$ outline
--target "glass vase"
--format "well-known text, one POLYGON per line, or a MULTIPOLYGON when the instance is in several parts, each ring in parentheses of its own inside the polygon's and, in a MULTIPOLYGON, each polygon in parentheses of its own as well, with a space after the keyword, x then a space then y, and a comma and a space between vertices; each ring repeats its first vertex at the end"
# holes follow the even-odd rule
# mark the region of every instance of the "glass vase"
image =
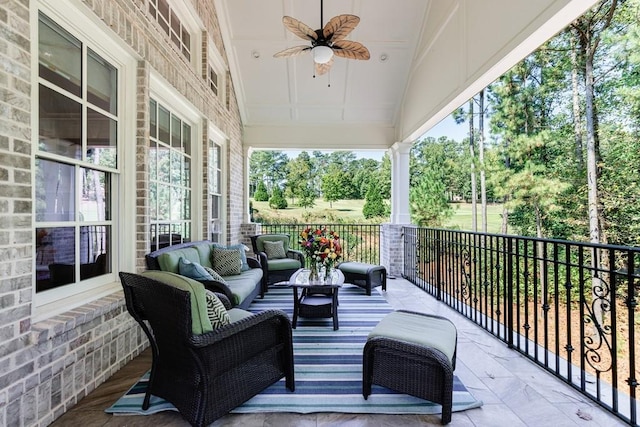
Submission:
POLYGON ((317 282, 319 279, 319 275, 318 264, 314 262, 311 262, 310 267, 309 283, 317 282))

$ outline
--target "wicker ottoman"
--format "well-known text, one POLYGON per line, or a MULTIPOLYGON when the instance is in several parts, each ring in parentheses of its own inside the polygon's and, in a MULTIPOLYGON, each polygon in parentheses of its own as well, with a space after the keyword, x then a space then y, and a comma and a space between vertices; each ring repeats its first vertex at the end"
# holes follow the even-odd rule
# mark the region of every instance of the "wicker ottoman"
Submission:
POLYGON ((382 290, 386 292, 386 270, 384 266, 355 262, 344 262, 338 265, 338 269, 345 275, 345 283, 352 283, 365 289, 367 295, 371 295, 371 289, 378 286, 382 286, 382 290))
POLYGON ((457 340, 457 331, 452 322, 443 317, 400 310, 393 312, 384 317, 369 335, 363 351, 363 395, 366 400, 371 393, 373 383, 403 393, 415 396, 442 405, 442 424, 450 423, 452 414, 453 374, 455 367, 457 340))

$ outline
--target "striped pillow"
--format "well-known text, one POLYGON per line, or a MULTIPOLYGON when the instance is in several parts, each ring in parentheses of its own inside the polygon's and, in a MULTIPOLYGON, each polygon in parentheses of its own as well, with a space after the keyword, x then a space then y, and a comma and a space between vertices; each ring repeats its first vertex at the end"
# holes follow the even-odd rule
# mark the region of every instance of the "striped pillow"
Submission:
POLYGON ((212 277, 212 280, 219 282, 223 284, 228 285, 228 284, 221 275, 212 268, 204 266, 203 267, 207 273, 208 272, 212 277))
POLYGON ((228 313, 224 305, 220 300, 215 294, 215 293, 209 290, 205 290, 206 303, 207 307, 207 313, 210 320, 213 328, 216 329, 222 326, 224 326, 230 323, 230 318, 228 313))

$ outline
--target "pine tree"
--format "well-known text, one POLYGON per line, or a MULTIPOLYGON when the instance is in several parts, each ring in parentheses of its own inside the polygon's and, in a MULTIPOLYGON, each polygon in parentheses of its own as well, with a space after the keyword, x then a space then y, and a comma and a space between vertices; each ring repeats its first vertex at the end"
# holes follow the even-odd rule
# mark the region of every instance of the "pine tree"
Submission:
POLYGON ((260 181, 254 194, 254 200, 259 201, 268 201, 269 199, 269 195, 266 186, 263 181, 260 181))
POLYGON ((386 207, 379 187, 376 182, 371 182, 365 197, 365 203, 362 210, 363 216, 367 219, 385 216, 386 212, 386 207))
POLYGON ((269 206, 273 209, 284 209, 288 207, 287 199, 286 200, 280 187, 278 185, 274 186, 272 196, 269 200, 269 206))

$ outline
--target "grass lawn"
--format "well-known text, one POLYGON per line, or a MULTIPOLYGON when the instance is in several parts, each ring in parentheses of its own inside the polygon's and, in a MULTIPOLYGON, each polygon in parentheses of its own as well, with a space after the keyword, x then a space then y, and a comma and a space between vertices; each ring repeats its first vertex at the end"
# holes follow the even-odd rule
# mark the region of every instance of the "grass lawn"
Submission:
MULTIPOLYGON (((299 222, 336 222, 340 220, 346 220, 352 222, 367 222, 362 215, 362 210, 365 200, 341 200, 333 203, 331 207, 328 202, 321 199, 317 199, 314 207, 309 209, 292 206, 292 202, 288 198, 289 207, 283 210, 275 210, 270 208, 267 202, 257 202, 252 200, 252 204, 258 215, 280 222, 288 220, 292 222, 294 218, 299 222)), ((445 224, 445 228, 454 228, 462 230, 471 230, 472 222, 471 203, 453 203, 454 215, 445 224)), ((487 208, 487 232, 492 233, 500 233, 502 204, 490 204, 487 208)), ((481 214, 481 206, 478 202, 477 224, 480 231, 482 225, 481 214)))

